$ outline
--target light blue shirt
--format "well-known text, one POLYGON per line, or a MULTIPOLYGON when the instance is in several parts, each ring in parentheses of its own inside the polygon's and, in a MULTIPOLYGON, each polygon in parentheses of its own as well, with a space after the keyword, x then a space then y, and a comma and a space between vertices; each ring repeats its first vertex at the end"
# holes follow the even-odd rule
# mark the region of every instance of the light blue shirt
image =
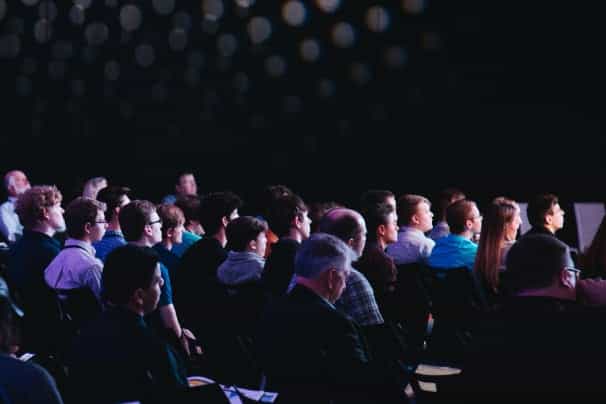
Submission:
POLYGON ((15 211, 16 197, 9 197, 7 201, 0 206, 0 231, 9 243, 14 243, 23 233, 23 227, 20 222, 17 214, 15 211))
POLYGON ((427 262, 430 267, 445 269, 449 269, 465 267, 471 270, 473 269, 478 246, 468 239, 459 235, 451 234, 438 239, 427 262))
POLYGON ((412 227, 404 226, 399 229, 397 242, 387 245, 386 254, 393 258, 395 264, 398 265, 414 263, 425 261, 430 255, 435 245, 435 241, 425 236, 423 232, 412 227))

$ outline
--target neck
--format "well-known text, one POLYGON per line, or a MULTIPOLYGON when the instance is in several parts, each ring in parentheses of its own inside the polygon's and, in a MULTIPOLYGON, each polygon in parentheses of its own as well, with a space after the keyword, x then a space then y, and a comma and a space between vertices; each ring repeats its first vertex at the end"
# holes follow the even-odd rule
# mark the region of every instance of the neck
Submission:
POLYGON ((296 280, 297 284, 304 286, 318 295, 329 301, 330 301, 329 295, 327 291, 317 282, 312 279, 304 278, 297 275, 296 280))
POLYGON ((87 237, 83 238, 72 238, 70 239, 75 240, 80 242, 85 243, 89 245, 92 245, 92 241, 87 237))
POLYGON ((142 239, 135 241, 129 242, 130 244, 141 247, 152 247, 152 245, 146 238, 142 238, 142 239))
POLYGON ((385 251, 387 244, 384 240, 385 239, 379 238, 376 243, 379 248, 383 251, 385 251))
POLYGON ((467 230, 462 233, 456 234, 455 235, 465 238, 469 240, 471 240, 472 236, 473 236, 473 232, 469 230, 467 230))
POLYGON ((52 227, 45 223, 40 223, 30 229, 32 231, 42 233, 50 237, 54 237, 55 231, 52 227))
POLYGON ((224 249, 227 243, 227 240, 224 229, 222 229, 213 235, 213 236, 221 245, 224 249))
POLYGON ((144 314, 145 314, 143 310, 139 305, 132 302, 129 302, 125 307, 125 308, 134 313, 140 316, 144 316, 144 314))
POLYGON ((553 235, 558 230, 553 227, 553 226, 547 224, 543 226, 545 227, 544 228, 551 232, 553 235))
POLYGON ((294 240, 300 243, 303 241, 301 233, 295 228, 290 228, 288 234, 284 237, 286 238, 294 240))
POLYGON ((169 239, 164 239, 161 243, 166 249, 170 251, 172 249, 173 245, 172 241, 169 239))
POLYGON ((121 229, 118 218, 114 218, 108 223, 108 227, 107 230, 116 231, 121 231, 121 229))

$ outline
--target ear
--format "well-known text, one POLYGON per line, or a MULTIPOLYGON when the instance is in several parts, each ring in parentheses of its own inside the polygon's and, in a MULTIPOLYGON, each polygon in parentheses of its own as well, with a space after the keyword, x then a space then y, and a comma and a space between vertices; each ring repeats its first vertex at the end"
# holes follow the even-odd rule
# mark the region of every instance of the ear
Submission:
POLYGON ((170 239, 172 239, 172 238, 174 234, 175 229, 173 228, 171 228, 166 231, 166 237, 170 239))
POLYGON ((544 218, 544 221, 546 225, 551 225, 553 221, 553 215, 549 214, 546 214, 544 218))
POLYGON ((134 302, 138 307, 142 307, 143 305, 145 293, 143 289, 139 288, 135 290, 133 294, 132 299, 134 302))
POLYGON ((89 234, 91 232, 92 224, 90 223, 85 223, 84 228, 85 234, 89 234))
POLYGON ((411 217, 410 222, 414 225, 418 225, 420 222, 419 218, 417 214, 415 214, 411 217))
POLYGON ((148 236, 152 236, 153 234, 152 226, 147 224, 144 227, 144 235, 148 236))
POLYGON ((229 223, 229 219, 225 216, 223 216, 221 220, 222 222, 223 227, 227 227, 228 223, 229 223))
POLYGON ((247 249, 248 251, 253 252, 257 250, 257 244, 256 240, 251 240, 248 242, 247 249))
POLYGON ((564 269, 562 269, 559 274, 559 280, 561 284, 565 287, 570 289, 574 289, 575 288, 575 284, 571 279, 575 276, 571 274, 568 270, 564 269))
POLYGON ((294 227, 297 227, 295 228, 300 229, 302 225, 302 221, 299 215, 295 215, 294 219, 293 220, 294 227))
POLYGON ((473 226, 473 220, 469 219, 467 219, 465 223, 465 226, 467 230, 470 230, 473 226))
POLYGON ((386 226, 385 224, 381 224, 377 227, 376 234, 377 232, 377 236, 382 237, 386 234, 386 226))
POLYGON ((333 268, 328 270, 327 275, 327 282, 328 290, 332 292, 335 288, 338 280, 337 270, 333 268))

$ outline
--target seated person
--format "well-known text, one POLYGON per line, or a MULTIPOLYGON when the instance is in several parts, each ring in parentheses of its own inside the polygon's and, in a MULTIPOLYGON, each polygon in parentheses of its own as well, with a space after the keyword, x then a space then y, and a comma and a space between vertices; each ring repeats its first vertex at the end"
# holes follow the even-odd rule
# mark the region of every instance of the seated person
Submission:
POLYGON ((116 249, 109 254, 106 261, 102 280, 104 296, 110 308, 86 328, 75 342, 69 361, 69 371, 72 382, 85 395, 80 402, 97 403, 109 403, 135 401, 160 403, 169 402, 178 402, 179 394, 188 390, 184 366, 178 354, 146 324, 143 317, 157 308, 163 282, 157 255, 150 248, 128 245, 116 249))
POLYGON ((455 188, 446 188, 440 193, 437 205, 438 209, 438 220, 433 227, 429 235, 430 238, 434 240, 447 236, 451 231, 447 222, 446 214, 448 206, 461 199, 466 199, 465 193, 455 188))
POLYGON ((451 269, 465 267, 472 271, 477 253, 477 245, 471 240, 474 234, 480 233, 482 224, 482 218, 474 201, 467 200, 460 200, 447 207, 447 219, 451 234, 438 239, 427 262, 430 267, 437 269, 451 269))
POLYGON ((185 195, 178 198, 175 202, 175 206, 179 207, 183 213, 185 220, 185 228, 183 232, 182 241, 174 244, 172 252, 179 257, 182 257, 189 247, 199 240, 204 234, 204 230, 199 220, 200 197, 196 195, 185 195))
POLYGON ((262 366, 268 378, 268 388, 281 392, 283 403, 344 403, 377 402, 385 403, 405 401, 404 390, 396 368, 385 362, 375 362, 370 358, 362 335, 357 324, 349 317, 336 309, 334 304, 344 290, 355 254, 344 242, 329 234, 317 233, 303 243, 297 252, 295 264, 296 285, 290 293, 271 303, 261 322, 257 339, 258 350, 262 366))
POLYGON ((180 208, 175 205, 167 204, 162 204, 157 207, 157 212, 162 222, 162 240, 152 247, 158 254, 161 262, 169 271, 172 277, 179 263, 179 257, 174 252, 174 246, 182 242, 184 231, 184 226, 185 218, 180 208))
POLYGON ((127 243, 122 232, 119 220, 119 215, 121 208, 132 202, 128 196, 131 191, 129 188, 121 186, 109 186, 100 190, 97 196, 97 200, 104 203, 106 207, 105 215, 108 226, 103 238, 93 244, 95 249, 97 258, 104 262, 106 256, 114 249, 127 243))
POLYGON ((424 261, 428 258, 432 250, 435 245, 435 241, 424 235, 432 229, 432 222, 433 214, 430 209, 431 206, 429 200, 419 195, 406 194, 400 197, 398 201, 398 219, 400 224, 397 242, 388 245, 386 250, 387 254, 393 258, 396 265, 409 264, 424 261))

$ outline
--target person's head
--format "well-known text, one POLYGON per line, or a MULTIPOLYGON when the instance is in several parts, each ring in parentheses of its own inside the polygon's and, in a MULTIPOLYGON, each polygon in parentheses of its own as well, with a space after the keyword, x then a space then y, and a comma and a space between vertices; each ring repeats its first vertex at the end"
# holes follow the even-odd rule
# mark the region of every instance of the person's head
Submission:
POLYGON ((455 202, 449 206, 448 205, 446 219, 452 234, 467 236, 471 237, 473 234, 480 233, 482 225, 482 217, 480 214, 475 202, 464 199, 455 202))
POLYGON ((151 313, 157 306, 163 281, 160 270, 159 259, 156 253, 150 248, 131 245, 125 245, 117 248, 107 255, 102 276, 102 287, 104 300, 114 305, 126 307, 141 315, 151 313))
POLYGON ((201 225, 199 221, 199 212, 201 203, 199 195, 183 195, 176 198, 175 205, 179 207, 182 211, 185 219, 185 228, 189 231, 195 234, 200 235, 204 234, 204 230, 201 225))
POLYGON ((541 194, 530 200, 527 207, 527 214, 529 222, 533 227, 543 227, 554 233, 564 227, 564 216, 565 212, 560 208, 558 197, 552 194, 541 194))
POLYGON ((290 236, 292 232, 296 233, 301 240, 308 238, 310 234, 311 220, 308 215, 309 209, 300 197, 295 194, 288 194, 274 200, 271 209, 268 213, 267 219, 272 230, 278 237, 290 236))
POLYGON ((105 233, 107 226, 107 222, 104 214, 106 207, 104 203, 87 197, 78 197, 69 203, 65 211, 65 218, 67 234, 70 238, 86 241, 92 243, 102 239, 105 233))
POLYGON ((197 184, 193 173, 184 173, 179 176, 177 182, 175 186, 175 190, 178 196, 191 195, 197 195, 197 184))
POLYGON ((131 202, 129 195, 131 189, 127 187, 111 185, 100 190, 97 195, 97 200, 101 202, 105 203, 107 209, 105 213, 106 219, 109 222, 113 222, 115 217, 117 219, 121 208, 131 202))
POLYGON ((476 253, 475 269, 484 279, 489 286, 495 291, 498 291, 499 281, 499 269, 503 247, 507 241, 514 241, 521 222, 520 214, 520 210, 517 203, 509 199, 500 197, 495 199, 487 208, 483 219, 477 254, 476 253))
POLYGON ((25 229, 31 230, 44 227, 51 233, 65 230, 65 223, 63 215, 63 210, 61 206, 62 196, 61 192, 54 186, 42 185, 32 187, 24 193, 19 196, 16 205, 15 210, 19 217, 21 223, 25 229))
POLYGON ((275 185, 270 185, 263 188, 259 194, 258 201, 257 200, 258 206, 257 208, 260 214, 267 218, 272 208, 275 201, 285 196, 290 195, 295 193, 291 189, 284 185, 277 184, 275 185))
POLYGON ((150 201, 144 200, 134 200, 125 206, 120 210, 119 217, 120 225, 125 239, 129 242, 142 242, 147 245, 154 245, 162 240, 162 222, 157 212, 155 207, 150 201))
POLYGON ((361 195, 360 203, 360 207, 362 211, 367 209, 374 205, 385 203, 393 206, 394 210, 396 210, 396 202, 394 193, 388 190, 368 190, 361 195))
POLYGON ((569 249, 566 244, 554 237, 542 234, 533 234, 520 238, 510 249, 506 259, 507 281, 507 290, 514 294, 518 294, 549 289, 553 293, 561 290, 569 296, 573 296, 579 271, 569 267, 569 249))
POLYGON ((295 273, 297 277, 297 281, 311 288, 317 293, 333 303, 339 299, 346 286, 346 281, 351 271, 351 262, 357 258, 352 250, 340 238, 324 233, 315 233, 308 239, 304 241, 297 251, 295 258, 295 273))
POLYGON ((93 199, 97 199, 98 192, 102 189, 108 186, 107 178, 103 177, 93 177, 86 181, 83 188, 82 196, 93 199))
POLYGON ((226 232, 228 243, 226 249, 239 252, 250 252, 255 253, 264 258, 267 243, 266 232, 268 228, 267 224, 261 220, 251 216, 242 216, 233 220, 227 225, 226 232))
POLYGON ((207 195, 202 199, 199 214, 199 220, 207 235, 213 236, 225 228, 229 222, 239 216, 238 210, 242 205, 242 200, 235 194, 229 191, 223 192, 214 192, 207 195))
POLYGON ((162 204, 157 206, 157 212, 162 223, 162 229, 161 229, 163 241, 168 241, 171 243, 181 243, 183 234, 185 219, 182 211, 178 206, 170 204, 162 204))
POLYGON ((398 200, 398 213, 399 225, 411 227, 419 230, 425 233, 432 229, 433 214, 431 210, 431 205, 428 199, 420 195, 408 194, 404 194, 398 200))
POLYGON ((331 234, 340 239, 350 246, 359 257, 362 253, 366 244, 367 232, 366 224, 364 218, 357 212, 353 210, 345 208, 336 208, 327 212, 323 217, 320 223, 319 232, 331 234))
POLYGON ((466 196, 463 192, 458 189, 454 188, 446 188, 440 192, 438 199, 438 204, 437 204, 439 211, 438 210, 440 220, 446 220, 446 213, 448 206, 457 201, 466 198, 466 196))
POLYGON ((17 197, 22 194, 26 191, 31 188, 30 183, 26 175, 22 171, 16 170, 11 170, 5 174, 4 181, 4 185, 7 192, 9 196, 13 197, 17 197))
POLYGON ((396 242, 398 234, 397 215, 392 205, 385 203, 379 203, 369 207, 363 212, 368 230, 367 241, 378 242, 384 246, 396 242))
POLYGON ((319 231, 319 225, 321 220, 325 213, 332 209, 344 206, 334 201, 328 201, 326 202, 314 202, 309 205, 309 215, 311 222, 311 233, 315 233, 319 231))

